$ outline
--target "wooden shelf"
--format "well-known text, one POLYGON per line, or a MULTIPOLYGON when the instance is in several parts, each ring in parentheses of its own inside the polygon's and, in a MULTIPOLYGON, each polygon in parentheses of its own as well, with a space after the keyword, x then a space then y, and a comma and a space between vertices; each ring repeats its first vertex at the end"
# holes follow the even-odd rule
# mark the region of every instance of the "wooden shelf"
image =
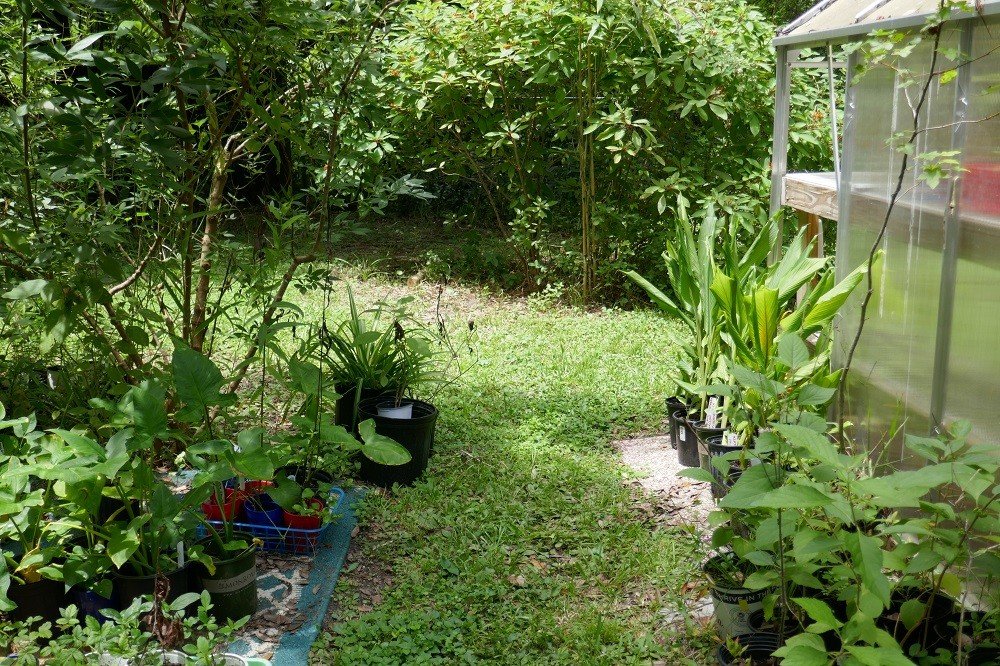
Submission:
POLYGON ((834 221, 838 220, 838 197, 835 173, 831 172, 821 173, 789 173, 783 177, 782 204, 803 212, 816 215, 822 218, 834 221))

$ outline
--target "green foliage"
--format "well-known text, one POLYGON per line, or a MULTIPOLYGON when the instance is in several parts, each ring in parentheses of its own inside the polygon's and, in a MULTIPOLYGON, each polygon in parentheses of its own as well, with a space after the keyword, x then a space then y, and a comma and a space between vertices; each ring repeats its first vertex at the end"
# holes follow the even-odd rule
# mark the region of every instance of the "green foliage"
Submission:
POLYGON ((772 432, 759 434, 752 454, 764 462, 747 469, 719 504, 720 543, 727 543, 737 555, 758 565, 746 587, 777 590, 766 603, 776 617, 784 617, 789 638, 779 654, 788 663, 848 663, 952 663, 959 645, 950 645, 943 656, 928 651, 935 637, 926 627, 941 620, 929 617, 933 597, 959 598, 966 586, 991 576, 993 533, 999 520, 995 482, 1000 467, 988 446, 968 443, 968 424, 958 424, 942 438, 907 437, 906 447, 925 462, 919 469, 897 471, 888 466, 873 466, 867 455, 841 453, 827 437, 824 423, 817 428, 775 424, 772 432), (836 636, 836 643, 816 639, 819 635, 836 636))

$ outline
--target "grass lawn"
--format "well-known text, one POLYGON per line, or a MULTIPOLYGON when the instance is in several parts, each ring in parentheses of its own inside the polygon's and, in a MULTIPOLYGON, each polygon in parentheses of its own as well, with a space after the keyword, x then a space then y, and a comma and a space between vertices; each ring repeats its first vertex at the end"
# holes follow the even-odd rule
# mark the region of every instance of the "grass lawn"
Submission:
MULTIPOLYGON (((338 585, 327 626, 312 650, 315 664, 554 664, 705 663, 710 640, 693 629, 677 635, 665 626, 663 613, 675 609, 683 585, 694 577, 701 557, 698 539, 682 529, 657 529, 609 443, 616 437, 662 429, 663 401, 672 388, 670 378, 680 334, 675 323, 650 312, 568 310, 461 288, 447 288, 441 298, 441 312, 449 323, 461 329, 469 318, 477 323, 469 372, 434 398, 440 412, 434 453, 426 476, 413 487, 368 494, 348 565, 338 585)), ((433 312, 438 289, 427 284, 413 288, 376 279, 354 284, 357 296, 364 304, 409 293, 417 297, 417 310, 428 316, 433 312)), ((307 311, 322 307, 318 295, 302 303, 307 311)), ((342 292, 333 307, 345 307, 342 292)))

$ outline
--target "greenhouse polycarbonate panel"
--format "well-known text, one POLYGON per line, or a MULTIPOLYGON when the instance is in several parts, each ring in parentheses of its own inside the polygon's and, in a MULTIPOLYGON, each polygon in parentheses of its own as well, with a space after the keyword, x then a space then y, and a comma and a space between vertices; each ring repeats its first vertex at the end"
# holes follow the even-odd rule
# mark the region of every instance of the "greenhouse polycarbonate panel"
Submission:
POLYGON ((980 22, 973 29, 971 76, 962 164, 965 170, 961 177, 958 198, 959 239, 957 255, 954 311, 946 379, 944 410, 945 420, 966 419, 972 422, 976 440, 1000 442, 1000 348, 997 341, 1000 328, 1000 115, 1000 39, 1000 20, 985 25, 980 22))
MULTIPOLYGON (((878 243, 885 256, 873 274, 874 289, 863 334, 854 359, 847 418, 858 426, 858 437, 871 448, 888 443, 888 435, 901 425, 900 433, 927 434, 930 424, 944 236, 944 219, 950 195, 950 183, 943 181, 933 188, 917 177, 921 171, 910 161, 903 177, 900 196, 892 210, 884 237, 878 243)), ((890 147, 889 137, 910 132, 920 86, 901 84, 900 74, 885 68, 874 68, 854 82, 853 131, 850 146, 850 159, 848 219, 839 222, 846 225, 846 247, 838 248, 838 262, 845 262, 844 272, 864 263, 881 230, 903 166, 903 153, 890 147)), ((932 84, 921 117, 921 127, 938 128, 920 133, 915 152, 951 150, 953 132, 950 126, 956 109, 956 85, 932 84)), ((862 287, 838 325, 839 358, 844 358, 858 325, 862 287)), ((932 50, 930 43, 923 43, 907 59, 905 65, 922 82, 930 69, 932 50)), ((959 28, 948 28, 942 38, 942 48, 958 47, 959 28)), ((893 460, 902 456, 898 436, 890 449, 893 460)))

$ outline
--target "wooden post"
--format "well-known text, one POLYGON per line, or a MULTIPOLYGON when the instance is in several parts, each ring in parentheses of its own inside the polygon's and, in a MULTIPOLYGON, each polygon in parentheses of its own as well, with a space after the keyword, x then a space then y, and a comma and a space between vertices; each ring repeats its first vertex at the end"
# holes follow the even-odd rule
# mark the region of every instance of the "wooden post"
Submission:
MULTIPOLYGON (((811 242, 812 246, 809 253, 811 257, 820 258, 824 256, 823 249, 823 231, 821 218, 817 214, 797 209, 798 223, 800 227, 806 227, 806 231, 803 237, 803 244, 807 248, 811 242)), ((815 283, 816 277, 812 282, 801 287, 797 294, 797 299, 800 303, 805 299, 811 286, 815 283)))
POLYGON ((821 219, 817 214, 799 210, 797 213, 800 227, 805 226, 807 230, 803 237, 803 241, 807 247, 810 242, 814 242, 813 246, 810 252, 810 256, 820 258, 824 256, 823 245, 823 231, 821 219))

